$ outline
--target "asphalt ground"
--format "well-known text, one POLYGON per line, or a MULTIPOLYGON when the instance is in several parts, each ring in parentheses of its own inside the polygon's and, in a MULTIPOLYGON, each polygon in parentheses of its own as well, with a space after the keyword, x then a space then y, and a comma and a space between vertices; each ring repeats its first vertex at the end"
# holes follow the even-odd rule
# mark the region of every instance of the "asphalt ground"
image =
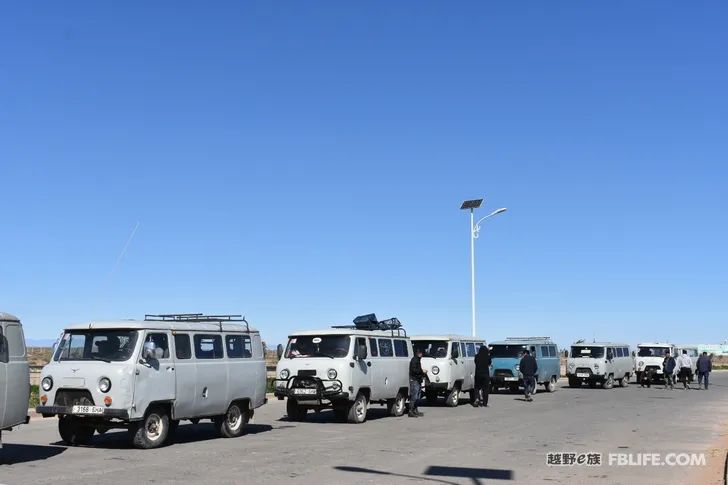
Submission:
POLYGON ((259 409, 245 436, 234 439, 219 438, 211 423, 182 424, 173 443, 155 450, 133 450, 124 430, 95 436, 90 447, 66 447, 57 434, 57 420, 34 417, 30 424, 3 434, 4 447, 0 452, 0 484, 25 484, 210 483, 344 483, 600 483, 611 484, 722 483, 728 443, 728 373, 715 372, 710 390, 663 390, 661 385, 643 389, 633 383, 628 387, 609 390, 567 387, 563 379, 553 394, 540 389, 533 402, 525 402, 522 396, 507 393, 491 395, 489 408, 472 408, 463 394, 459 408, 421 405, 424 418, 388 417, 383 407, 371 406, 366 424, 352 425, 335 421, 332 412, 310 413, 306 423, 286 420, 284 402, 273 399, 259 409), (658 453, 663 460, 671 453, 705 453, 705 466, 610 465, 608 456, 613 453, 631 454, 633 464, 639 454, 658 453), (547 466, 547 453, 600 454, 602 465, 547 466))

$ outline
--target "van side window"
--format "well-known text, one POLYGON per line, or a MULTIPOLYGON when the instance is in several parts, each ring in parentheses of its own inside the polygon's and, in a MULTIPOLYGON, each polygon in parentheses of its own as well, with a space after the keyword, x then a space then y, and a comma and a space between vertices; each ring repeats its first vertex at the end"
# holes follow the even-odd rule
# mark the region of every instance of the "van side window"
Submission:
POLYGON ((385 357, 393 357, 392 340, 382 338, 378 340, 379 344, 379 352, 380 356, 385 357))
POLYGON ((407 343, 405 340, 395 339, 394 342, 394 346, 395 356, 400 357, 408 357, 408 352, 407 343))
POLYGON ((166 334, 160 333, 147 334, 146 342, 153 342, 156 346, 158 348, 163 350, 163 354, 162 359, 166 359, 170 357, 169 346, 168 338, 166 334))
POLYGON ((8 346, 8 353, 9 357, 21 357, 25 356, 25 349, 21 331, 19 325, 8 325, 6 328, 6 334, 5 339, 8 346))
POLYGON ((452 342, 451 349, 451 358, 455 358, 456 354, 459 356, 461 356, 461 354, 459 352, 459 343, 457 342, 452 342))
POLYGON ((549 353, 548 346, 541 346, 541 356, 544 357, 548 357, 549 355, 549 353))
POLYGON ((246 335, 227 335, 225 338, 228 358, 252 358, 252 346, 250 337, 246 335))
POLYGON ((176 358, 180 360, 190 359, 192 354, 191 349, 190 339, 188 334, 175 334, 174 339, 176 354, 176 358))
POLYGON ((223 358, 223 354, 222 337, 219 335, 205 335, 199 334, 194 336, 195 352, 195 357, 198 359, 219 359, 223 358))
POLYGON ((476 353, 475 348, 475 344, 472 342, 468 342, 466 345, 467 352, 467 356, 470 357, 474 357, 476 353))
POLYGON ((630 356, 630 351, 629 347, 624 347, 624 354, 626 357, 630 356))
POLYGON ((616 356, 618 357, 622 357, 624 356, 623 349, 622 347, 618 347, 614 350, 616 350, 616 356))
POLYGON ((371 338, 367 339, 369 340, 369 344, 371 357, 377 357, 378 355, 377 340, 374 338, 369 337, 371 338))
POLYGON ((558 355, 558 350, 556 346, 550 346, 550 356, 553 357, 557 357, 558 355))
POLYGON ((461 342, 460 357, 463 358, 467 355, 466 346, 465 342, 461 342))

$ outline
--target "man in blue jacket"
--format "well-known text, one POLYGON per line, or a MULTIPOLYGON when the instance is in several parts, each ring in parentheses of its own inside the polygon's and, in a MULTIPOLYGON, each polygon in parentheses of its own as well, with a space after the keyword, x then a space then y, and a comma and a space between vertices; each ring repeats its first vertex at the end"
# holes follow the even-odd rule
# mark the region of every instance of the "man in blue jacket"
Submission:
POLYGON ((708 391, 709 383, 709 374, 712 370, 712 362, 708 356, 707 352, 703 352, 701 356, 697 359, 697 365, 698 379, 699 389, 701 389, 704 381, 705 385, 704 389, 708 391))
POLYGON ((665 357, 663 361, 663 373, 665 381, 665 389, 673 389, 673 374, 676 366, 676 362, 673 356, 671 355, 669 350, 665 352, 665 357))
POLYGON ((524 350, 524 354, 519 364, 519 372, 523 375, 524 389, 524 393, 526 401, 533 401, 532 396, 535 392, 536 382, 536 377, 538 368, 536 360, 530 353, 529 350, 524 350))

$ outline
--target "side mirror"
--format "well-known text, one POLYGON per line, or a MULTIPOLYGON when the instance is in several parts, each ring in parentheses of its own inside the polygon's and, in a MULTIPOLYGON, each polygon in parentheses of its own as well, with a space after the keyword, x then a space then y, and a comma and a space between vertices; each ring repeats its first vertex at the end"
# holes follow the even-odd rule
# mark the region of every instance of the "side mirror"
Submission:
POLYGON ((363 360, 367 358, 368 354, 366 345, 359 345, 357 349, 357 359, 359 360, 363 360))
POLYGON ((276 353, 279 361, 282 357, 284 352, 284 349, 282 344, 278 344, 276 349, 276 353))
POLYGON ((157 353, 157 348, 154 342, 149 341, 144 343, 142 354, 142 358, 147 361, 149 360, 156 359, 157 353))

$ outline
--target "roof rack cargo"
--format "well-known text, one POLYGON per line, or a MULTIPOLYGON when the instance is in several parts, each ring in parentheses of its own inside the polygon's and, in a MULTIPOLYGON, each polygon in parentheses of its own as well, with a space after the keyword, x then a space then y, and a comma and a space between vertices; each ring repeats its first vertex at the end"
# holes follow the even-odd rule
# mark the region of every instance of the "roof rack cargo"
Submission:
POLYGON ((378 321, 375 313, 363 315, 355 317, 353 320, 354 325, 338 326, 332 326, 332 328, 341 329, 353 329, 369 331, 391 331, 392 336, 408 336, 400 321, 395 317, 380 321, 378 321), (395 335, 395 331, 398 333, 395 335))
POLYGON ((506 340, 546 340, 550 339, 550 337, 544 336, 530 336, 528 337, 507 337, 506 340))
POLYGON ((178 313, 174 314, 146 314, 144 320, 147 321, 174 322, 197 323, 218 323, 221 333, 223 323, 233 323, 240 322, 245 324, 247 332, 250 332, 249 324, 243 315, 206 315, 202 313, 178 313))

